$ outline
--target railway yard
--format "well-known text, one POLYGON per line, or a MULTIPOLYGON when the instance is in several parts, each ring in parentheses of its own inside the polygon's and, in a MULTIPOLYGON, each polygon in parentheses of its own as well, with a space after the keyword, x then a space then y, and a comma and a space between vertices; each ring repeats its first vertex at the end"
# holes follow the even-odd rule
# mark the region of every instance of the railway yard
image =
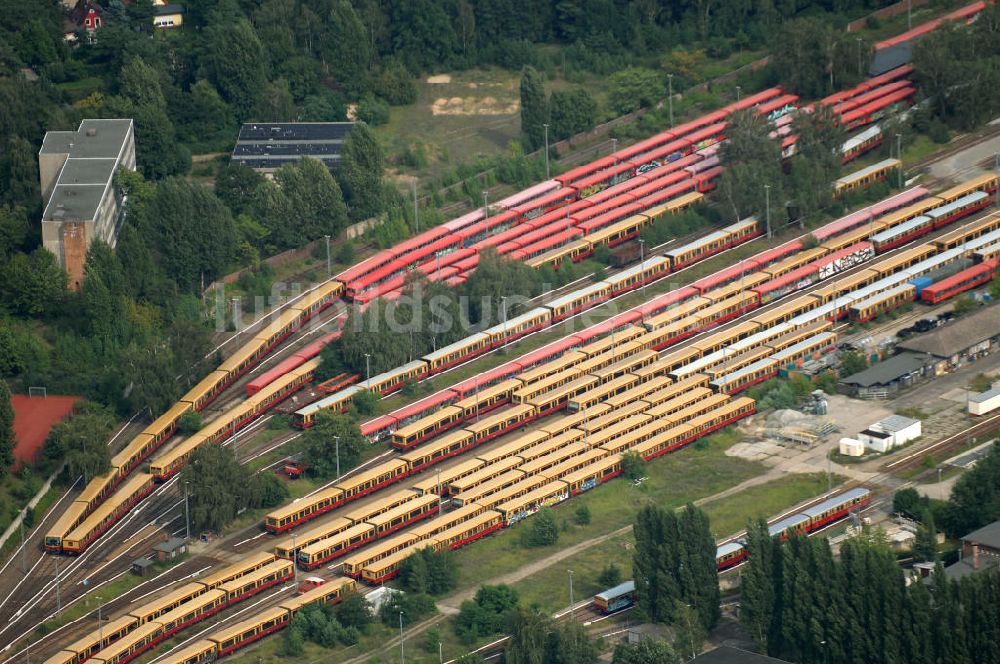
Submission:
MULTIPOLYGON (((658 460, 727 428, 740 433, 724 452, 755 471, 716 493, 697 496, 701 504, 793 474, 833 473, 842 485, 771 516, 772 535, 822 532, 863 511, 876 520, 890 510, 892 490, 922 482, 927 458, 949 460, 1000 428, 1000 417, 963 418, 942 394, 958 385, 931 382, 920 388, 931 412, 925 437, 906 450, 857 464, 831 464, 826 446, 780 446, 760 440, 765 415, 743 390, 837 351, 839 345, 886 333, 915 318, 949 309, 952 297, 994 279, 1000 254, 999 175, 967 171, 959 156, 946 155, 958 167, 947 177, 926 178, 812 231, 772 230, 756 216, 640 250, 637 263, 545 293, 525 312, 394 369, 368 376, 342 376, 321 387, 314 380, 320 346, 337 337, 350 307, 399 297, 410 269, 453 286, 465 281, 486 248, 538 268, 582 261, 599 249, 631 242, 659 219, 684 212, 715 187, 721 169, 716 154, 728 114, 746 110, 772 117, 785 154, 795 151, 788 120, 801 101, 775 87, 682 125, 385 250, 289 301, 223 344, 224 362, 152 423, 131 421, 112 438, 112 471, 67 491, 0 568, 0 660, 61 664, 147 662, 195 664, 223 657, 286 627, 302 606, 339 602, 348 592, 366 592, 392 581, 404 559, 423 547, 476 550, 479 538, 498 537, 539 510, 621 480, 626 454, 639 454, 653 475, 658 460), (185 492, 177 473, 199 445, 232 445, 242 463, 273 473, 287 461, 283 450, 324 411, 343 412, 363 389, 386 398, 406 385, 433 377, 439 390, 360 424, 374 451, 358 468, 317 487, 302 479, 293 502, 264 514, 248 514, 216 539, 185 531, 185 492), (188 537, 188 554, 141 579, 132 576, 132 564, 160 540, 188 537), (180 416, 201 412, 203 428, 190 436, 174 435, 180 416), (275 407, 289 414, 295 428, 271 431, 267 425, 275 407), (327 582, 300 595, 299 581, 317 575, 327 582), (471 379, 451 380, 452 373, 485 364, 471 379)), ((841 150, 846 162, 879 144, 878 112, 914 97, 908 69, 903 66, 827 103, 849 128, 864 130, 841 150)), ((897 403, 830 397, 830 417, 848 434, 907 402, 905 391, 897 403)), ((595 609, 589 597, 558 613, 558 619, 581 621, 597 636, 620 633, 614 593, 595 609)), ((900 173, 903 163, 878 159, 835 184, 843 195, 900 173)), ((727 575, 747 557, 736 533, 719 533, 717 565, 727 575)), ((592 546, 581 542, 551 565, 592 546)), ((498 653, 500 641, 482 647, 481 656, 498 653)), ((455 610, 455 598, 444 598, 439 608, 455 610)))

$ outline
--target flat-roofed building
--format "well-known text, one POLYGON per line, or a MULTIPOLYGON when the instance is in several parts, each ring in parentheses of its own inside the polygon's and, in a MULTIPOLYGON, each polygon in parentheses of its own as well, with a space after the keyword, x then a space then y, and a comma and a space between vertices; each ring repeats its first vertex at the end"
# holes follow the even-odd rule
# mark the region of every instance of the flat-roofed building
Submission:
POLYGON ((266 174, 272 173, 285 164, 294 163, 303 157, 311 157, 324 163, 330 169, 339 164, 343 144, 353 127, 354 122, 327 122, 277 123, 253 122, 243 124, 232 154, 232 161, 266 174))
POLYGON ((85 119, 76 131, 51 131, 46 133, 39 155, 39 173, 44 210, 41 221, 43 245, 56 256, 69 275, 70 286, 75 289, 82 285, 87 248, 97 238, 115 247, 122 216, 122 197, 114 185, 114 175, 119 168, 136 169, 133 119, 85 119))

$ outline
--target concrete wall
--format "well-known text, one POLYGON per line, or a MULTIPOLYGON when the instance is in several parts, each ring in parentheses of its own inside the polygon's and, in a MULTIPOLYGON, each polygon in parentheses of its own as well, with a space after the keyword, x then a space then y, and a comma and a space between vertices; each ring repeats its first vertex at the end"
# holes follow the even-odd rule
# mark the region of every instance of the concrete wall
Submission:
POLYGON ((59 153, 55 154, 38 154, 40 184, 43 206, 48 202, 50 198, 59 174, 68 157, 68 153, 59 153))

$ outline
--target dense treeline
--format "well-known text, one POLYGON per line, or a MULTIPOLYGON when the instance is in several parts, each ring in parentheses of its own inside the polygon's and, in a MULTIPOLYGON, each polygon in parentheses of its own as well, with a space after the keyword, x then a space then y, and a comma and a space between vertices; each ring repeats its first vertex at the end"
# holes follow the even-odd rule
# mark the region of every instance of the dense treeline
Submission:
POLYGON ((733 221, 753 214, 764 218, 769 198, 772 230, 776 231, 786 223, 786 202, 799 219, 813 218, 833 203, 831 183, 840 175, 839 149, 845 137, 843 130, 836 125, 831 110, 822 107, 811 114, 799 113, 792 122, 794 132, 799 136, 794 156, 783 165, 781 155, 781 141, 767 137, 771 127, 766 118, 747 112, 733 114, 727 129, 728 138, 719 151, 720 162, 725 166, 717 192, 712 195, 733 221))
POLYGON ((898 491, 894 497, 894 510, 924 523, 931 531, 936 526, 941 527, 951 538, 959 538, 1000 518, 1000 444, 994 443, 987 455, 980 460, 957 480, 947 501, 932 500, 919 494, 915 489, 909 488, 898 491))
POLYGON ((874 538, 852 540, 842 544, 839 561, 834 559, 827 540, 796 537, 784 544, 769 538, 765 521, 750 524, 748 531, 749 561, 742 576, 741 620, 760 648, 773 656, 802 663, 894 662, 956 664, 997 662, 1000 657, 1000 575, 984 573, 971 575, 958 582, 947 580, 940 565, 928 584, 918 581, 908 585, 889 545, 874 538))
POLYGON ((218 531, 228 524, 246 509, 269 508, 279 505, 288 498, 288 487, 272 472, 257 473, 240 463, 232 448, 209 443, 198 448, 181 470, 180 480, 188 497, 192 533, 203 531, 218 531))
MULTIPOLYGON (((711 629, 720 619, 720 597, 715 556, 716 548, 707 515, 690 504, 680 512, 652 506, 645 507, 637 514, 633 529, 636 540, 633 569, 640 609, 651 621, 672 623, 681 630, 690 632, 697 622, 702 630, 711 629)), ((700 641, 692 638, 692 644, 700 648, 700 641)))
POLYGON ((957 22, 945 25, 915 44, 913 62, 921 92, 927 97, 933 116, 959 129, 969 130, 995 117, 1000 110, 1000 6, 989 4, 970 27, 957 22))
MULTIPOLYGON (((377 298, 366 310, 352 309, 340 339, 323 349, 320 377, 329 377, 346 370, 366 376, 369 371, 372 376, 404 364, 467 336, 475 329, 486 328, 509 320, 530 308, 528 300, 554 284, 546 278, 557 276, 548 271, 535 271, 523 263, 505 260, 490 250, 482 253, 477 268, 462 285, 452 288, 440 282, 430 282, 416 271, 408 282, 402 297, 390 302, 377 298)), ((564 273, 559 279, 569 278, 564 273)))

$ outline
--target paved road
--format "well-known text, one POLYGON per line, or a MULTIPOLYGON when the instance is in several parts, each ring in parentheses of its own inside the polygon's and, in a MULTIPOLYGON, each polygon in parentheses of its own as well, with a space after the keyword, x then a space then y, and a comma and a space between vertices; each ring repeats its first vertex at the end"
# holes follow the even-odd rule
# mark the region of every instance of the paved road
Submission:
POLYGON ((979 143, 931 165, 930 174, 936 178, 953 178, 968 179, 984 172, 980 165, 986 159, 994 158, 1000 151, 1000 135, 991 139, 979 143))

